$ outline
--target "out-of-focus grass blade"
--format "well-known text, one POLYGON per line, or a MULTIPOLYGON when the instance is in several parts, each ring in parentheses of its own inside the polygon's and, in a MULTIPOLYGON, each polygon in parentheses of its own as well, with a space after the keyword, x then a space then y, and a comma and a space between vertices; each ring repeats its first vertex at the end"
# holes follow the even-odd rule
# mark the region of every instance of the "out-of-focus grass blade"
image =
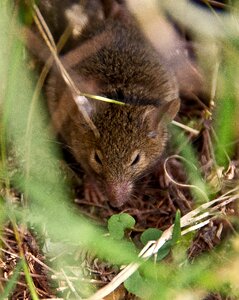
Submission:
POLYGON ((208 200, 208 191, 209 193, 207 186, 200 173, 200 166, 195 151, 192 146, 188 141, 182 130, 176 127, 171 127, 172 132, 173 134, 172 141, 175 145, 175 149, 180 149, 180 154, 185 160, 184 164, 188 179, 189 179, 189 184, 192 185, 196 186, 198 189, 191 188, 191 191, 194 196, 199 203, 208 200))
POLYGON ((181 228, 180 223, 181 213, 178 209, 175 216, 174 229, 173 227, 172 239, 171 241, 172 245, 175 245, 181 236, 181 228))
POLYGON ((238 125, 239 127, 238 117, 239 119, 239 106, 238 101, 236 98, 237 95, 236 90, 236 82, 238 75, 236 70, 239 66, 238 62, 233 55, 232 57, 228 57, 228 64, 224 66, 222 71, 221 82, 220 86, 219 97, 216 102, 216 110, 214 124, 216 135, 215 147, 216 151, 216 159, 219 165, 227 166, 235 148, 236 135, 239 130, 238 125))

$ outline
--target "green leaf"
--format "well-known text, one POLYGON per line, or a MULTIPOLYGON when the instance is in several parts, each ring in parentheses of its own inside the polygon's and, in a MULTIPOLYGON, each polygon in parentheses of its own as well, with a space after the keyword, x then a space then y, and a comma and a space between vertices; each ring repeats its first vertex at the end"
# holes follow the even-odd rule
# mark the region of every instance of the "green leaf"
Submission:
POLYGON ((140 274, 138 270, 130 276, 124 283, 124 285, 128 292, 129 292, 141 298, 145 293, 146 283, 144 279, 140 274))
POLYGON ((149 228, 145 230, 142 234, 140 238, 141 242, 145 245, 150 241, 157 240, 161 237, 162 233, 162 231, 156 228, 149 228))
MULTIPOLYGON (((172 246, 177 242, 181 235, 181 231, 180 222, 181 215, 180 211, 177 211, 176 213, 174 227, 172 235, 172 239, 166 242, 159 250, 157 254, 157 261, 159 261, 163 259, 168 255, 170 251, 172 246)), ((162 231, 158 229, 154 228, 149 228, 143 232, 140 238, 141 241, 145 246, 149 240, 156 240, 160 238, 162 234, 162 231)))
POLYGON ((160 261, 166 257, 169 253, 171 249, 172 245, 172 241, 170 240, 168 241, 166 241, 166 242, 159 250, 157 254, 157 261, 160 261))
POLYGON ((135 219, 131 216, 129 214, 124 213, 120 214, 112 215, 108 221, 108 229, 111 236, 112 237, 119 240, 123 238, 125 229, 132 228, 135 224, 135 219))
MULTIPOLYGON (((163 232, 161 230, 154 228, 149 228, 143 232, 140 238, 141 242, 145 245, 146 245, 148 241, 155 240, 159 239, 161 236, 163 232)), ((167 241, 158 252, 157 255, 157 261, 159 261, 166 257, 169 253, 171 249, 172 243, 171 239, 170 241, 167 241)))
POLYGON ((172 238, 171 243, 172 241, 172 245, 175 245, 177 241, 178 241, 181 236, 181 227, 180 223, 181 213, 178 209, 175 216, 174 228, 173 229, 172 238))

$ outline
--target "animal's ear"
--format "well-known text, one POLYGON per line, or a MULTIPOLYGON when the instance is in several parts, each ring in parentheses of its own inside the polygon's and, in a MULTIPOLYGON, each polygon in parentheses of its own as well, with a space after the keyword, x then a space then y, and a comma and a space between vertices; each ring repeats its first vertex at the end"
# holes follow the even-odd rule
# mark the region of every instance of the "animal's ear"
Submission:
POLYGON ((116 16, 121 10, 122 6, 122 4, 125 4, 125 0, 101 0, 102 5, 105 17, 105 18, 112 17, 116 16))
POLYGON ((180 101, 179 99, 175 99, 171 101, 170 101, 165 104, 162 105, 162 107, 160 107, 159 116, 160 119, 159 120, 160 123, 168 124, 169 123, 175 118, 179 110, 180 106, 180 101))
POLYGON ((163 104, 158 107, 150 106, 149 107, 144 114, 144 119, 147 119, 151 130, 157 130, 159 126, 164 126, 170 123, 175 117, 180 107, 180 100, 178 99, 174 99, 174 100, 167 102, 163 104))

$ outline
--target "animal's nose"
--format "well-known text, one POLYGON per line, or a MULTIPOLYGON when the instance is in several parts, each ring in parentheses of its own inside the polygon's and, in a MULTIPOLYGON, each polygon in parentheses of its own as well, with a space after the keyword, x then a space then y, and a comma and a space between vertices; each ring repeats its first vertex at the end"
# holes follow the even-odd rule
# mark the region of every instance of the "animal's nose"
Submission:
POLYGON ((126 181, 122 182, 110 181, 112 182, 107 182, 106 187, 107 196, 108 200, 113 207, 120 207, 128 201, 130 197, 132 190, 132 185, 131 183, 126 181))

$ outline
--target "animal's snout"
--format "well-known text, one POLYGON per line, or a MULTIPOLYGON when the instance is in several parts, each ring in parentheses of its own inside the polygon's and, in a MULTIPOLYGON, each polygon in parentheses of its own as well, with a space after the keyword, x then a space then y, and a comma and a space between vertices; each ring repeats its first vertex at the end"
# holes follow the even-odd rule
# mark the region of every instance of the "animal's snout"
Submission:
POLYGON ((108 200, 113 207, 120 207, 128 201, 130 197, 132 190, 133 186, 132 183, 126 181, 124 182, 111 182, 113 181, 106 183, 106 189, 108 200))

